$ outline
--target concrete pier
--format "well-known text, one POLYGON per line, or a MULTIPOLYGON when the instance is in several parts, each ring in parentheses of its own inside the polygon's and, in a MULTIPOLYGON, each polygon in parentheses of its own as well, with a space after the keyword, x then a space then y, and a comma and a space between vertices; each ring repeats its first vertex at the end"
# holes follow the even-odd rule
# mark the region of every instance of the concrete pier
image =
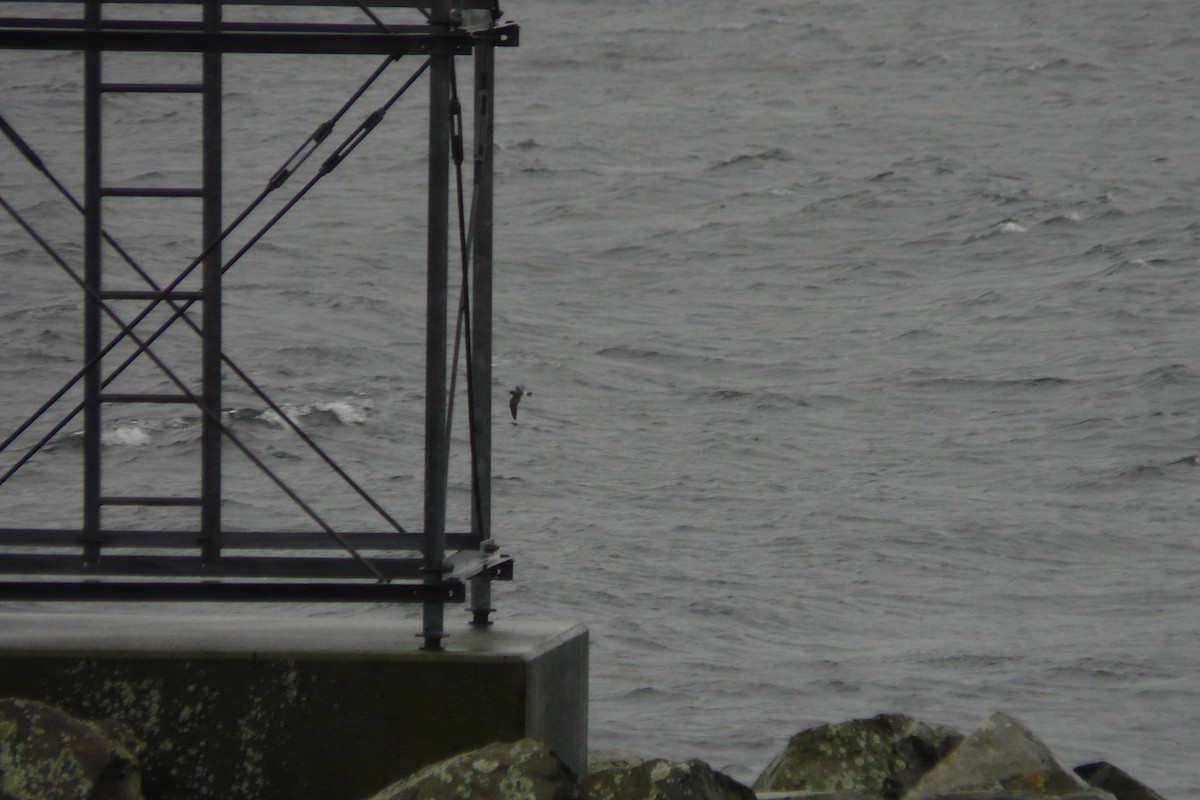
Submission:
POLYGON ((300 798, 359 800, 426 764, 487 743, 531 736, 546 742, 579 775, 584 769, 587 747, 587 628, 575 624, 500 621, 491 626, 448 625, 442 651, 421 651, 420 623, 407 607, 234 605, 108 606, 63 604, 0 608, 0 695, 43 700, 82 718, 116 718, 132 726, 148 745, 143 767, 145 794, 158 800, 293 800, 300 798))

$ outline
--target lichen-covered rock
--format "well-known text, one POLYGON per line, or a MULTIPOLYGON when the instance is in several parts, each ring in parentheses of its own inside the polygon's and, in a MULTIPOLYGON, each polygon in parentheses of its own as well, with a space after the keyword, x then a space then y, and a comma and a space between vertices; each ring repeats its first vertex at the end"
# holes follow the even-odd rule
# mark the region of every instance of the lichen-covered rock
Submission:
POLYGON ((927 800, 951 794, 1003 791, 1042 797, 1067 795, 1089 790, 1089 786, 1059 764, 1051 752, 1036 735, 1015 719, 1003 713, 996 713, 965 739, 956 749, 925 775, 903 800, 927 800))
POLYGON ((583 782, 587 800, 757 800, 752 790, 724 774, 713 770, 708 764, 698 760, 674 763, 659 758, 631 766, 621 766, 590 773, 583 782))
POLYGON ((498 743, 467 752, 424 768, 374 795, 371 800, 503 800, 583 800, 575 775, 544 743, 528 738, 511 743, 498 743))
POLYGON ((641 757, 626 753, 606 751, 593 751, 588 753, 587 762, 587 774, 590 774, 610 769, 634 767, 647 760, 641 757))
POLYGON ((92 722, 77 719, 55 707, 33 700, 0 698, 0 795, 5 800, 142 800, 140 768, 136 751, 140 746, 128 728, 112 721, 92 722))
POLYGON ((1115 766, 1106 762, 1095 762, 1074 767, 1074 772, 1092 786, 1109 792, 1118 800, 1165 800, 1162 796, 1152 789, 1146 786, 1115 766))
POLYGON ((787 746, 768 766, 753 784, 755 792, 804 791, 818 793, 847 793, 867 797, 895 798, 907 791, 930 769, 963 739, 960 733, 898 714, 882 714, 871 718, 824 725, 798 733, 790 739, 787 746))

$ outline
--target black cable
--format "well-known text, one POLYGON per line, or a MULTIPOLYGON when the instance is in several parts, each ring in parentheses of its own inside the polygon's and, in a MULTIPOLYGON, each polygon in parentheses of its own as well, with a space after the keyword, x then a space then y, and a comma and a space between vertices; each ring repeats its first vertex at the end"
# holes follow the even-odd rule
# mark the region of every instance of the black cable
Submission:
MULTIPOLYGON (((388 101, 364 120, 323 164, 316 175, 271 218, 221 269, 222 276, 287 213, 322 178, 336 168, 378 124, 386 113, 426 70, 430 63, 427 59, 388 101)), ((286 177, 279 181, 273 179, 255 201, 170 284, 112 340, 36 413, 0 445, 0 453, 6 448, 106 355, 189 275, 194 268, 239 225, 262 201, 266 195, 282 184, 286 177)), ((143 352, 196 301, 190 300, 181 307, 129 356, 102 384, 102 388, 108 385, 143 352)), ((31 451, 36 452, 84 408, 80 403, 31 451)), ((252 453, 243 449, 248 458, 272 478, 273 473, 252 453)), ((308 508, 290 489, 273 478, 284 492, 288 494, 303 508, 308 508)), ((31 457, 30 452, 4 477, 4 481, 31 457)), ((318 521, 335 539, 344 542, 331 528, 318 521)), ((185 385, 181 390, 191 396, 185 385)), ((234 443, 240 445, 236 438, 229 436, 234 443)))
POLYGON ((337 123, 387 68, 393 62, 399 60, 400 55, 387 57, 359 87, 334 115, 317 127, 314 131, 292 154, 276 172, 268 182, 269 190, 274 190, 280 186, 303 165, 308 158, 332 132, 337 123), (289 171, 288 167, 299 155, 299 159, 289 171), (306 147, 310 147, 307 152, 301 153, 306 147))
MULTIPOLYGON (((289 160, 254 201, 175 279, 127 325, 122 323, 122 333, 113 339, 96 355, 53 397, 0 446, 0 453, 6 448, 68 391, 127 335, 135 339, 138 348, 121 365, 102 382, 102 388, 108 385, 143 352, 196 301, 190 300, 172 314, 148 340, 142 341, 133 336, 132 330, 190 274, 273 190, 284 183, 294 170, 285 169, 289 160)), ((333 171, 381 121, 386 113, 426 70, 430 63, 427 59, 388 101, 364 120, 323 163, 315 176, 274 215, 221 269, 222 276, 326 175, 333 171)), ((262 471, 324 530, 382 581, 387 579, 329 526, 223 425, 218 417, 215 421, 220 430, 262 471)), ((84 407, 80 404, 10 470, 0 480, 1 485, 84 407)), ((182 392, 211 416, 213 412, 203 407, 186 386, 180 383, 152 353, 151 358, 173 378, 182 392)), ((308 139, 319 144, 329 133, 323 125, 308 139)), ((41 161, 26 147, 23 152, 37 168, 41 161)), ((6 210, 20 221, 14 209, 4 203, 6 210)), ((9 126, 4 125, 5 135, 16 134, 9 126)), ((300 164, 312 153, 313 148, 303 155, 300 164)), ((390 59, 371 78, 378 77, 390 59)), ((338 114, 345 113, 349 103, 338 114)), ((37 239, 36 231, 28 230, 37 239)))
MULTIPOLYGON (((386 103, 367 117, 359 127, 347 137, 335 152, 329 156, 318 171, 300 191, 295 195, 257 232, 239 250, 221 269, 222 276, 230 269, 287 213, 326 175, 334 170, 366 137, 383 118, 386 112, 404 94, 431 63, 427 59, 422 65, 386 103)), ((147 340, 147 346, 151 344, 169 328, 195 301, 189 300, 163 323, 147 340)), ((141 349, 136 349, 104 382, 105 387, 140 355, 141 349)), ((119 341, 119 337, 107 346, 93 362, 108 352, 119 341)), ((132 324, 136 325, 146 314, 147 310, 132 324)))
MULTIPOLYGON (((248 388, 261 400, 337 475, 385 520, 400 533, 407 534, 406 530, 376 501, 275 403, 226 353, 222 352, 221 357, 224 364, 239 377, 248 388)), ((76 209, 82 214, 85 210, 71 192, 57 180, 29 145, 0 116, 0 127, 13 143, 76 209)), ((108 233, 102 229, 101 236, 143 280, 155 291, 161 291, 160 287, 108 233)), ((355 96, 324 127, 331 126, 378 75, 382 67, 355 96)), ((201 329, 190 316, 181 312, 181 319, 199 336, 203 336, 201 329)), ((174 300, 166 300, 172 309, 180 310, 174 300)))
MULTIPOLYGON (((447 417, 447 462, 449 457, 450 429, 457 374, 460 334, 465 345, 468 409, 468 434, 472 481, 472 501, 474 513, 483 540, 491 537, 483 528, 484 520, 482 505, 476 436, 477 421, 474 400, 474 369, 472 355, 472 332, 469 295, 469 269, 473 230, 469 229, 465 219, 462 167, 464 157, 462 111, 457 89, 456 70, 452 61, 451 70, 452 152, 455 164, 462 278, 462 285, 459 308, 456 320, 455 343, 447 417)), ((474 225, 477 190, 472 195, 471 224, 474 225)))
POLYGON ((392 32, 372 10, 360 0, 354 0, 355 4, 372 20, 372 22, 384 32, 390 34, 392 32))
MULTIPOLYGON (((415 81, 430 64, 427 59, 422 65, 389 100, 381 109, 372 113, 322 166, 316 175, 292 198, 221 268, 222 276, 255 244, 323 177, 334 169, 362 140, 365 136, 382 118, 383 114, 415 81)), ((187 268, 155 297, 128 325, 132 329, 145 319, 170 292, 177 288, 216 246, 254 210, 274 187, 269 185, 222 233, 219 237, 191 262, 187 268)), ((50 407, 56 403, 125 337, 121 334, 111 340, 32 416, 7 438, 0 446, 1 453, 50 407)), ((151 344, 196 301, 190 300, 172 314, 147 340, 147 345, 151 344)), ((107 385, 140 355, 141 349, 136 349, 102 385, 107 385)))
MULTIPOLYGON (((385 575, 367 560, 329 525, 289 487, 237 437, 221 421, 219 411, 215 412, 206 406, 169 367, 158 358, 100 297, 94 288, 89 286, 1 195, 0 205, 34 240, 100 307, 141 349, 176 387, 211 420, 215 423, 225 436, 320 527, 346 550, 349 555, 363 565, 381 582, 389 582, 385 575)), ((26 459, 0 477, 0 486, 25 463, 26 459)))
MULTIPOLYGON (((184 270, 179 276, 158 293, 148 306, 129 324, 131 328, 136 327, 161 302, 191 274, 193 270, 230 235, 265 199, 269 194, 282 185, 328 135, 334 125, 349 109, 351 103, 346 103, 333 117, 311 134, 274 175, 260 193, 184 270), (315 145, 299 159, 295 167, 290 171, 286 168, 309 143, 315 145)), ((6 449, 50 408, 55 404, 122 340, 123 334, 112 341, 87 363, 62 387, 0 444, 0 453, 6 449)), ((14 130, 5 123, 1 129, 39 171, 45 172, 44 165, 27 145, 19 144, 14 130)), ((367 80, 359 89, 352 99, 357 99, 371 85, 394 58, 390 56, 367 80)))

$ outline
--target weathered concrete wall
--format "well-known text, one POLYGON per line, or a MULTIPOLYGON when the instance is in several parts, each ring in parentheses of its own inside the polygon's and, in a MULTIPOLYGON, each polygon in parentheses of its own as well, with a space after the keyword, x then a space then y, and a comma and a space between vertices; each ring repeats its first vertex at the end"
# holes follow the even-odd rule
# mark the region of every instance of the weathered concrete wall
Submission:
POLYGON ((589 639, 568 631, 555 639, 545 641, 537 653, 530 653, 528 659, 529 688, 525 696, 527 728, 525 736, 551 744, 555 752, 576 775, 582 777, 586 772, 587 760, 588 676, 587 672, 589 639))
POLYGON ((162 800, 292 800, 300 797, 357 800, 424 765, 487 743, 535 736, 547 742, 571 768, 581 769, 586 759, 587 631, 581 626, 501 622, 488 628, 453 627, 442 652, 419 651, 418 625, 391 613, 313 616, 293 608, 285 617, 265 606, 250 613, 215 617, 211 611, 188 615, 104 614, 94 608, 72 615, 60 612, 0 614, 0 695, 39 699, 86 718, 114 717, 128 724, 150 745, 144 759, 144 792, 162 800))

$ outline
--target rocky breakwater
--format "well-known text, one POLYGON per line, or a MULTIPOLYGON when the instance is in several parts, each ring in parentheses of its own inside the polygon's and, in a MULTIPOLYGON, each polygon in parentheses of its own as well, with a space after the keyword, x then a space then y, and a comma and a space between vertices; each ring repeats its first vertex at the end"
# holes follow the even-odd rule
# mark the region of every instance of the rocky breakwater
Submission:
MULTIPOLYGON (((1164 800, 1161 796, 1115 767, 1102 762, 1065 769, 1037 736, 1014 718, 998 712, 968 735, 901 715, 884 715, 812 728, 795 734, 750 788, 696 760, 680 762, 592 754, 587 776, 576 776, 544 744, 530 739, 494 744, 430 765, 362 800, 770 800, 1126 800, 1164 800)), ((0 701, 0 800, 142 800, 139 764, 140 741, 121 722, 80 720, 44 703, 10 698, 0 701)))
POLYGON ((1008 714, 996 713, 968 735, 901 715, 886 715, 817 727, 797 734, 752 785, 759 798, 774 800, 820 797, 842 800, 964 800, 1016 800, 1069 797, 1076 800, 1164 800, 1158 794, 1107 763, 1086 764, 1068 771, 1033 732, 1008 714))
POLYGON ((1050 797, 1077 800, 1163 800, 1160 795, 1109 764, 1097 763, 1066 770, 1033 732, 1008 715, 997 713, 968 735, 901 715, 885 715, 817 727, 797 734, 749 788, 699 761, 676 762, 596 755, 589 762, 589 773, 579 780, 542 744, 532 740, 493 745, 432 765, 378 793, 368 800, 433 800, 444 797, 465 800, 1045 800, 1050 797))

